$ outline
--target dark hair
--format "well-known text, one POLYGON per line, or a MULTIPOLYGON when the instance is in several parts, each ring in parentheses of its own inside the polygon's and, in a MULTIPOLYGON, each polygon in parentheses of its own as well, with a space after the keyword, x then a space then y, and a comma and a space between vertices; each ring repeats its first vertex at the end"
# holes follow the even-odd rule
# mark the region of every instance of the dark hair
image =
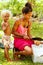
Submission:
POLYGON ((31 7, 31 3, 28 2, 24 5, 27 7, 31 7))
POLYGON ((27 14, 28 12, 32 12, 32 7, 30 3, 28 2, 24 5, 26 6, 22 9, 22 13, 23 13, 27 14))
POLYGON ((32 12, 32 10, 28 7, 24 7, 22 10, 23 15, 24 13, 27 14, 28 12, 32 12))

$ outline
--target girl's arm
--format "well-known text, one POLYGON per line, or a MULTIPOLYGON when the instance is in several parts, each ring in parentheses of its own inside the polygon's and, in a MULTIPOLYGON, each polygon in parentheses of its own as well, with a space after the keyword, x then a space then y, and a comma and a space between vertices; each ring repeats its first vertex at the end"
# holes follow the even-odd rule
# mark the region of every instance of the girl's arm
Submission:
POLYGON ((2 23, 2 30, 5 31, 6 29, 6 27, 4 23, 2 23))
POLYGON ((30 33, 31 29, 31 24, 33 23, 29 22, 28 21, 28 25, 27 36, 28 34, 29 38, 32 38, 31 31, 30 33))
POLYGON ((16 21, 12 29, 12 34, 16 37, 23 38, 23 35, 18 33, 19 32, 16 32, 17 29, 20 24, 20 21, 16 21))

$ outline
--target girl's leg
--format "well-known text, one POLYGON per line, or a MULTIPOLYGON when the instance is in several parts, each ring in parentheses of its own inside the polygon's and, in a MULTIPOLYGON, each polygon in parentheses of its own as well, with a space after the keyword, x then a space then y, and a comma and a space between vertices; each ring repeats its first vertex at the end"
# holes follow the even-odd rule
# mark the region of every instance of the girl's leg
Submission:
POLYGON ((32 49, 31 47, 27 46, 25 46, 24 49, 25 52, 24 53, 28 55, 32 55, 33 54, 32 49))
POLYGON ((14 47, 13 49, 13 56, 14 60, 19 60, 18 56, 19 54, 18 55, 19 51, 15 51, 14 47))
POLYGON ((25 46, 23 51, 19 51, 14 53, 14 55, 17 55, 15 56, 20 55, 32 55, 33 53, 32 54, 32 50, 29 46, 25 46))
POLYGON ((8 49, 5 45, 4 53, 5 57, 7 60, 7 61, 11 61, 11 59, 9 57, 9 47, 8 49))

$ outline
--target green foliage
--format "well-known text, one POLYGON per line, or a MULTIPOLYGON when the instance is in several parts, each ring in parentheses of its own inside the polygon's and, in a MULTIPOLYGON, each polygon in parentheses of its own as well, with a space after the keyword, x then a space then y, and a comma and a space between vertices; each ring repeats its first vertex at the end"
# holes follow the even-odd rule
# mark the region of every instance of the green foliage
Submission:
POLYGON ((38 0, 37 0, 37 1, 36 3, 36 0, 27 0, 32 3, 33 11, 33 13, 36 12, 34 13, 38 15, 38 18, 43 18, 43 0, 39 0, 41 2, 38 2, 38 0))
MULTIPOLYGON (((26 0, 19 0, 21 1, 17 0, 9 0, 9 2, 4 3, 6 2, 0 2, 0 11, 3 9, 8 9, 12 11, 13 15, 21 14, 22 8, 25 6, 23 5, 27 2, 25 2, 26 0)), ((42 17, 43 17, 43 0, 40 0, 40 4, 39 2, 36 2, 36 0, 27 0, 28 1, 32 3, 33 11, 34 13, 34 10, 37 15, 38 13, 39 18, 42 17)))
POLYGON ((37 13, 39 18, 43 18, 43 5, 41 1, 40 3, 36 3, 34 8, 33 9, 33 13, 35 10, 36 13, 36 15, 37 13))
POLYGON ((4 35, 3 31, 0 30, 0 39, 2 39, 3 33, 4 35))
POLYGON ((1 25, 2 21, 1 16, 0 18, 0 31, 2 29, 1 25))
POLYGON ((19 2, 18 0, 9 0, 9 2, 4 3, 6 2, 2 3, 4 2, 1 3, 0 1, 0 10, 4 9, 8 9, 11 10, 14 15, 20 14, 23 7, 25 3, 22 1, 19 2))

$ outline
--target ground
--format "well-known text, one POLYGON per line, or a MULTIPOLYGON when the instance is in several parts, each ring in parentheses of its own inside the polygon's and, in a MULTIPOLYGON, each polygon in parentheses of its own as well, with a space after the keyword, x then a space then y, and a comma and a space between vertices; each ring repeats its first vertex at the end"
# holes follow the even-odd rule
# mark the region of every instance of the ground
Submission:
MULTIPOLYGON (((0 65, 43 65, 43 64, 39 63, 33 63, 32 58, 30 56, 26 56, 24 60, 20 60, 11 62, 8 62, 4 57, 4 49, 0 49, 0 65)), ((10 56, 13 60, 13 54, 11 49, 9 52, 10 54, 10 56)))

